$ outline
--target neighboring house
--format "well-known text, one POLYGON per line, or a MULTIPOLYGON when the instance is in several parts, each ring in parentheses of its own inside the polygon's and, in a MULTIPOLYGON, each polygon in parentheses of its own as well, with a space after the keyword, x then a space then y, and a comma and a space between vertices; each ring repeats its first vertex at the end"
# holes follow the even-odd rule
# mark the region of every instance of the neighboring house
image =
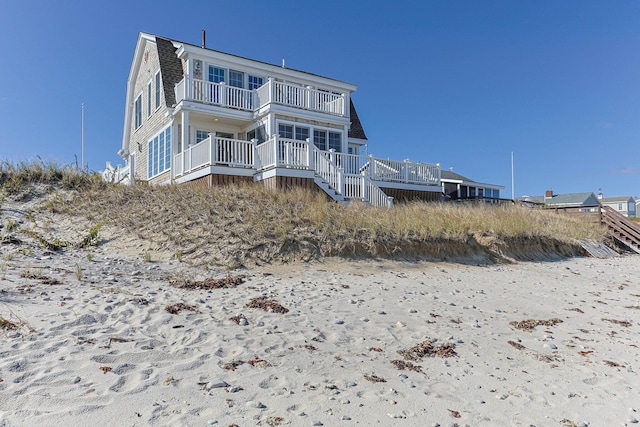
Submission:
POLYGON ((130 180, 155 184, 197 182, 211 186, 226 182, 257 181, 274 188, 297 186, 321 189, 338 201, 360 200, 377 205, 387 205, 391 199, 408 199, 439 200, 441 193, 439 165, 376 158, 371 155, 364 155, 367 138, 352 101, 355 85, 305 72, 257 61, 209 49, 204 46, 198 46, 140 32, 128 78, 122 147, 118 154, 126 161, 125 167, 117 170, 118 176, 128 176, 130 180))
POLYGON ((604 198, 601 192, 598 196, 599 201, 602 205, 611 207, 612 208, 624 216, 633 218, 637 217, 636 200, 630 196, 612 197, 604 198))
POLYGON ((600 202, 593 192, 559 194, 553 194, 552 190, 547 190, 544 196, 523 196, 517 200, 524 205, 542 205, 548 208, 576 208, 582 212, 594 212, 599 210, 600 202))
POLYGON ((493 200, 500 199, 500 191, 504 189, 504 186, 491 184, 479 183, 454 172, 452 170, 446 171, 441 171, 441 184, 442 192, 447 200, 471 199, 476 199, 493 200))

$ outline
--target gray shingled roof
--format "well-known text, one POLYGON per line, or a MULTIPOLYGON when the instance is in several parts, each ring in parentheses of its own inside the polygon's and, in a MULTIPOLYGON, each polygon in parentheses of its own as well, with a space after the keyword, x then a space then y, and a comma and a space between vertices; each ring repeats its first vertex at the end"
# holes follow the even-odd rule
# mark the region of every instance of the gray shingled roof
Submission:
POLYGON ((183 78, 183 71, 181 62, 175 53, 176 49, 170 40, 156 36, 156 40, 160 65, 163 88, 165 97, 166 105, 170 107, 177 103, 176 102, 174 88, 183 78))
POLYGON ((597 203, 597 199, 592 192, 584 192, 582 193, 571 193, 554 195, 550 198, 546 198, 545 196, 529 196, 520 198, 517 200, 543 204, 547 206, 568 206, 585 205, 585 203, 590 202, 586 205, 592 205, 591 201, 597 203))
POLYGON ((621 196, 617 197, 609 197, 600 199, 601 202, 609 203, 616 202, 628 202, 630 198, 631 199, 634 200, 633 197, 629 196, 621 196))
POLYGON ((467 182, 471 183, 475 183, 475 181, 456 173, 452 171, 445 170, 441 170, 441 179, 450 180, 455 180, 467 182))
POLYGON ((351 125, 348 136, 354 138, 366 140, 368 139, 365 133, 362 125, 359 118, 354 105, 353 100, 351 100, 350 105, 350 113, 351 125))

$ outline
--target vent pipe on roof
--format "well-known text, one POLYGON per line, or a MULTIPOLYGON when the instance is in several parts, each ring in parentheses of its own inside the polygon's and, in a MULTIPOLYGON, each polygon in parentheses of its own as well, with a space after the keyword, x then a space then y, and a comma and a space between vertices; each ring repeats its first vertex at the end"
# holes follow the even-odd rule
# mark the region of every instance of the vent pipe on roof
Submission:
POLYGON ((206 30, 204 29, 202 29, 202 42, 201 46, 202 48, 206 48, 206 30))

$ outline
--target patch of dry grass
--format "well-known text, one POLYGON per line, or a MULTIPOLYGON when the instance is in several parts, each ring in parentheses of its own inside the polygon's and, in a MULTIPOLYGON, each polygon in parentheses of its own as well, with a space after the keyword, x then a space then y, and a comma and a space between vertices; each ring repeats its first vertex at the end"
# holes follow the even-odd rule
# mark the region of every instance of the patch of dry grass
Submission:
POLYGON ((433 259, 460 259, 479 258, 496 261, 522 257, 533 252, 570 256, 582 253, 575 240, 606 241, 606 231, 597 225, 575 218, 546 211, 514 206, 497 206, 484 204, 426 203, 410 203, 386 209, 369 207, 359 203, 346 206, 327 201, 325 194, 297 189, 277 192, 258 185, 205 188, 187 185, 149 186, 144 185, 124 186, 94 182, 95 177, 80 171, 75 186, 63 185, 64 173, 54 173, 41 165, 32 165, 36 170, 27 173, 28 165, 11 166, 4 163, 0 167, 0 185, 5 186, 19 175, 21 183, 49 181, 55 176, 60 187, 74 190, 65 192, 65 197, 50 197, 47 201, 47 211, 82 216, 90 221, 149 242, 155 250, 179 255, 186 262, 234 267, 251 264, 313 260, 325 256, 383 257, 433 259))

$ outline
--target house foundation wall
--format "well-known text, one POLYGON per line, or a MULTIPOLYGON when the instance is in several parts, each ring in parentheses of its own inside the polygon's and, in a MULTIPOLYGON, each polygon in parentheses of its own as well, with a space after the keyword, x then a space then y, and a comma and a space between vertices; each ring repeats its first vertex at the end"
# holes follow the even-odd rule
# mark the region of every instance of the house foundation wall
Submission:
POLYGON ((314 191, 318 191, 319 189, 312 178, 295 177, 283 176, 273 176, 259 181, 261 183, 268 188, 273 189, 284 189, 301 188, 308 189, 314 191))
POLYGON ((248 176, 227 175, 221 174, 210 174, 185 183, 183 184, 190 185, 201 187, 210 187, 230 185, 247 184, 253 183, 252 177, 248 176))

